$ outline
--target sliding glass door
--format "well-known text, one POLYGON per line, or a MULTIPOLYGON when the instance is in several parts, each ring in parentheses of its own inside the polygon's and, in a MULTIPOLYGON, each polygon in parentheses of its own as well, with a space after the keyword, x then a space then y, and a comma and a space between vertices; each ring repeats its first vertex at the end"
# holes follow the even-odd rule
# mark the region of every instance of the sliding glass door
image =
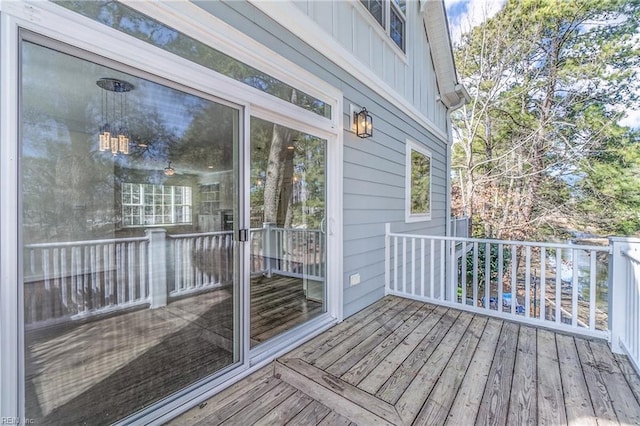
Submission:
POLYGON ((251 122, 250 177, 250 212, 252 232, 251 245, 250 316, 250 341, 252 347, 299 326, 326 312, 326 169, 326 140, 276 123, 252 117, 251 122))
POLYGON ((103 63, 97 57, 34 37, 22 41, 20 98, 22 279, 26 416, 39 424, 109 424, 240 362, 239 274, 236 233, 238 227, 238 149, 241 139, 241 109, 226 102, 103 63))

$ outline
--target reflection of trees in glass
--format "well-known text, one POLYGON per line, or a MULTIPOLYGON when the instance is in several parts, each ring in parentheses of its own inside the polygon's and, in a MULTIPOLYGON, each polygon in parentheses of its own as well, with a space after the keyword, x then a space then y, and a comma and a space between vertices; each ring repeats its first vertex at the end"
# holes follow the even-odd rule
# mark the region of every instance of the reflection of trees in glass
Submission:
POLYGON ((251 122, 251 210, 252 226, 260 226, 261 222, 271 222, 284 227, 302 227, 318 229, 324 216, 325 190, 325 141, 321 139, 255 118, 251 122))
POLYGON ((179 144, 172 148, 170 156, 171 160, 179 164, 188 164, 193 167, 203 170, 211 169, 216 170, 233 170, 233 153, 234 129, 237 128, 238 111, 218 103, 204 102, 190 109, 193 119, 184 134, 179 144))
POLYGON ((116 2, 107 0, 89 2, 85 1, 57 1, 55 2, 92 19, 194 62, 227 76, 325 117, 331 117, 331 107, 324 102, 305 93, 295 89, 279 80, 206 45, 131 9, 126 6, 116 2))
POLYGON ((411 150, 411 214, 426 214, 430 213, 430 182, 431 174, 430 165, 431 161, 430 157, 415 150, 411 150))
POLYGON ((179 171, 167 184, 196 186, 198 172, 210 171, 209 166, 231 169, 233 160, 232 140, 237 123, 237 111, 228 107, 31 43, 25 42, 22 48, 22 173, 25 243, 61 240, 76 240, 112 237, 121 224, 122 209, 119 188, 123 183, 165 184, 169 178, 162 173, 167 161, 172 160, 179 171), (105 76, 124 79, 136 87, 128 94, 126 120, 132 142, 129 155, 112 156, 109 152, 98 152, 97 133, 102 124, 101 89, 95 84, 98 79, 105 76))

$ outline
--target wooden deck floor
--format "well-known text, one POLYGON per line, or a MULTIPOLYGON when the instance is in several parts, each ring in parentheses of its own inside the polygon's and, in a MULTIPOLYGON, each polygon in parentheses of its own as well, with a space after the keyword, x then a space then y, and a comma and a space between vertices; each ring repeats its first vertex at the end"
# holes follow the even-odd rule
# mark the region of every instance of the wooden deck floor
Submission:
MULTIPOLYGON (((33 418, 38 424, 57 425, 87 424, 94 425, 109 424, 187 386, 200 379, 217 371, 233 362, 233 298, 230 288, 222 288, 172 301, 165 307, 154 309, 140 309, 100 318, 66 323, 26 333, 26 380, 27 418, 33 418)), ((302 279, 275 277, 268 279, 253 279, 251 284, 252 322, 252 343, 261 342, 322 312, 322 304, 306 299, 302 289, 302 279)))
POLYGON ((261 370, 173 420, 170 425, 258 424, 263 425, 364 425, 385 424, 402 425, 541 424, 564 425, 640 424, 640 380, 625 357, 612 354, 605 341, 584 339, 487 317, 394 297, 385 298, 310 341, 261 370))

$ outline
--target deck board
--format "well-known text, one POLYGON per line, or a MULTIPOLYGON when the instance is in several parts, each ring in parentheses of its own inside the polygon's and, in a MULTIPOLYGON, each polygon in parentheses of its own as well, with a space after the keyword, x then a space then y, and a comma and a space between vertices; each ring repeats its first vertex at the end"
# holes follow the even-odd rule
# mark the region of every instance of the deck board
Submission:
POLYGON ((295 424, 314 425, 398 425, 447 424, 453 426, 472 424, 637 424, 640 413, 636 388, 640 381, 627 358, 611 354, 605 342, 563 334, 449 308, 411 302, 388 296, 380 301, 275 361, 272 370, 262 370, 259 380, 247 378, 212 399, 212 404, 190 410, 185 421, 175 420, 170 425, 209 424, 204 421, 267 425, 295 424))
POLYGON ((405 360, 400 367, 393 371, 388 379, 376 394, 382 400, 395 404, 431 356, 439 347, 443 339, 458 318, 461 312, 449 310, 429 335, 427 335, 415 350, 405 360))
POLYGON ((594 411, 580 363, 574 339, 568 336, 562 335, 556 335, 556 341, 559 361, 562 367, 560 368, 567 420, 571 424, 597 425, 594 411))
POLYGON ((419 413, 425 399, 432 393, 434 386, 441 377, 441 375, 455 350, 459 347, 465 333, 474 316, 464 311, 458 318, 441 343, 432 354, 403 392, 397 399, 395 395, 390 396, 395 400, 396 407, 405 424, 410 424, 416 417, 419 413))
POLYGON ((481 317, 475 317, 472 320, 463 337, 458 344, 448 362, 444 370, 440 376, 415 420, 413 424, 420 425, 432 425, 436 424, 441 425, 445 423, 452 404, 473 356, 476 348, 488 319, 481 317))
POLYGON ((520 327, 518 338, 517 349, 508 415, 508 420, 510 424, 537 424, 537 388, 536 329, 529 327, 520 327))
POLYGON ((597 365, 588 341, 581 339, 576 339, 575 343, 583 372, 598 424, 618 424, 618 420, 604 379, 600 370, 597 365))
POLYGON ((556 345, 555 334, 547 330, 537 330, 537 342, 538 348, 537 353, 538 373, 538 420, 539 424, 547 424, 551 425, 566 424, 567 422, 562 383, 560 372, 560 367, 556 345))
MULTIPOLYGON (((379 345, 383 341, 392 334, 400 327, 406 323, 420 308, 422 304, 416 302, 390 320, 384 325, 380 326, 376 332, 368 336, 352 349, 329 366, 325 371, 337 376, 341 376, 379 345)), ((315 364, 321 368, 321 365, 315 364)))
POLYGON ((640 406, 621 371, 611 352, 605 343, 601 342, 591 341, 589 344, 597 364, 603 375, 615 411, 618 419, 622 423, 631 424, 640 425, 640 406))
POLYGON ((331 365, 381 328, 391 325, 399 324, 401 315, 404 309, 413 305, 410 301, 403 301, 382 314, 369 323, 360 330, 342 341, 325 352, 319 357, 311 363, 322 369, 331 365))
POLYGON ((448 415, 447 424, 453 426, 467 423, 470 424, 474 423, 479 410, 494 355, 501 332, 503 322, 495 319, 489 319, 483 333, 471 363, 467 371, 448 415))
POLYGON ((413 333, 417 328, 429 315, 433 310, 434 307, 430 305, 425 305, 420 309, 399 328, 396 330, 377 346, 367 354, 340 377, 351 384, 356 385, 374 369, 390 353, 409 335, 413 333))
POLYGON ((276 405, 266 414, 255 422, 254 425, 261 426, 270 426, 274 424, 285 424, 287 423, 313 401, 313 399, 302 392, 303 391, 298 390, 297 391, 280 404, 276 405))

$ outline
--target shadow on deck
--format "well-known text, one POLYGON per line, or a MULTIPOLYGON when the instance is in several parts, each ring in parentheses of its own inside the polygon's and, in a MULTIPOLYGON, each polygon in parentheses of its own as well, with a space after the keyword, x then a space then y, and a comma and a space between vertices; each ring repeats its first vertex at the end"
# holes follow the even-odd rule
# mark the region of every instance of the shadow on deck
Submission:
POLYGON ((625 356, 612 355, 606 342, 581 338, 484 316, 395 297, 388 296, 320 335, 262 369, 173 420, 170 425, 258 424, 351 425, 391 424, 395 425, 442 424, 458 425, 475 424, 640 424, 640 379, 625 356))

